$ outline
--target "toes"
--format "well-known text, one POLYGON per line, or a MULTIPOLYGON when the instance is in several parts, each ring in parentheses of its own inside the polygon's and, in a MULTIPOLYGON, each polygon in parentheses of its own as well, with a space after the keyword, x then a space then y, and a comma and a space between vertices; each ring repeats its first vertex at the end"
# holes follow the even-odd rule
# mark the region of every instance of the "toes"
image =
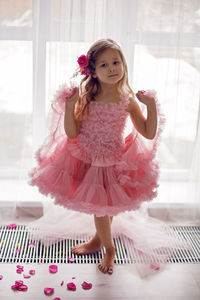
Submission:
POLYGON ((98 269, 101 271, 102 271, 101 268, 103 267, 100 265, 98 265, 98 269))
POLYGON ((112 266, 108 268, 108 273, 111 274, 113 273, 113 267, 112 266))
POLYGON ((101 272, 106 273, 107 271, 107 267, 100 264, 99 263, 98 267, 101 272))
POLYGON ((100 264, 99 263, 98 267, 101 272, 104 272, 104 267, 100 264))

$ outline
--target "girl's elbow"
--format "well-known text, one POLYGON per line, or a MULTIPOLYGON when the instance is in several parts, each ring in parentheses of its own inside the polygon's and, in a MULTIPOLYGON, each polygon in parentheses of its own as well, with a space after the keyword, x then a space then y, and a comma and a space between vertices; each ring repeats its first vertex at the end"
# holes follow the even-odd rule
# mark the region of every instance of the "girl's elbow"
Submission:
POLYGON ((147 136, 146 138, 150 140, 153 140, 155 136, 155 134, 153 135, 147 136))
POLYGON ((152 140, 154 139, 156 135, 156 130, 155 132, 147 134, 146 137, 147 139, 152 140))
POLYGON ((65 132, 66 134, 69 139, 73 139, 77 137, 79 133, 80 132, 73 132, 75 133, 69 132, 65 129, 65 132))
POLYGON ((79 134, 74 134, 66 133, 66 134, 69 139, 73 139, 77 137, 78 135, 79 134))

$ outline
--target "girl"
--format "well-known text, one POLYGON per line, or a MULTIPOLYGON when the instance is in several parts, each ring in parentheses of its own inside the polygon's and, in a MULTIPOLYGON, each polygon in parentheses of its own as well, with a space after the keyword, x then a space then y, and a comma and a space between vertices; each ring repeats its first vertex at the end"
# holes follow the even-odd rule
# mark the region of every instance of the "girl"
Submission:
POLYGON ((97 41, 91 46, 86 55, 81 55, 78 60, 79 66, 74 76, 80 73, 84 75, 79 87, 63 85, 58 91, 52 104, 52 116, 50 133, 44 143, 38 150, 36 154, 38 165, 30 174, 31 179, 30 184, 38 186, 41 193, 46 195, 50 194, 55 200, 55 204, 63 206, 69 209, 94 215, 96 233, 90 241, 73 247, 71 251, 77 254, 83 254, 92 253, 99 250, 104 246, 106 250, 104 257, 98 266, 99 270, 112 275, 115 255, 115 248, 111 234, 111 224, 114 216, 125 211, 137 210, 143 202, 152 200, 156 195, 159 167, 155 159, 157 143, 165 120, 159 111, 159 106, 154 92, 141 90, 136 93, 136 97, 129 84, 127 66, 125 58, 119 45, 111 39, 102 39, 97 41), (123 135, 126 120, 129 115, 135 128, 124 140, 123 135), (147 117, 144 116, 135 98, 146 105, 147 117))

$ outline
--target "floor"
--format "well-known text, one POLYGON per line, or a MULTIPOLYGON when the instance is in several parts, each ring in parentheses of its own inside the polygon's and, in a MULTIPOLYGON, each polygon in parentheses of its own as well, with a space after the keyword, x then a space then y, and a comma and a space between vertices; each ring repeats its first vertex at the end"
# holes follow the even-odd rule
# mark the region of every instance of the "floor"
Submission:
POLYGON ((154 271, 159 272, 150 278, 143 279, 139 277, 135 270, 134 265, 115 265, 114 273, 112 275, 100 273, 96 265, 77 265, 73 264, 65 265, 58 265, 58 273, 55 274, 49 273, 49 264, 34 265, 28 264, 24 265, 24 270, 26 275, 30 269, 35 269, 35 275, 28 279, 24 279, 22 274, 16 274, 16 265, 8 264, 2 264, 0 274, 5 277, 0 281, 0 299, 4 300, 11 299, 47 299, 43 291, 45 287, 50 287, 55 289, 54 294, 47 297, 51 299, 58 297, 61 299, 101 299, 130 300, 134 299, 147 300, 158 300, 162 299, 171 300, 200 300, 200 270, 199 265, 179 265, 171 264, 166 267, 164 271, 154 271), (13 291, 10 285, 14 285, 16 280, 23 280, 28 287, 28 291, 13 291), (67 290, 66 284, 73 281, 77 287, 76 291, 67 290), (81 284, 85 281, 92 284, 91 290, 83 290, 81 284), (63 285, 60 285, 61 281, 65 281, 63 285), (73 276, 77 278, 72 279, 73 276))
MULTIPOLYGON (((49 273, 49 264, 23 264, 24 268, 24 273, 27 275, 30 269, 35 269, 35 275, 32 275, 30 279, 23 278, 23 274, 16 273, 16 268, 17 264, 8 264, 2 263, 0 266, 0 275, 3 275, 3 279, 0 282, 0 299, 4 300, 11 299, 30 299, 34 300, 47 299, 79 299, 90 299, 101 300, 99 299, 128 300, 136 299, 145 300, 190 300, 200 300, 200 264, 167 264, 164 268, 157 271, 153 271, 153 276, 142 278, 138 273, 134 264, 115 265, 113 275, 101 273, 98 269, 97 265, 91 264, 86 265, 70 264, 58 264, 58 272, 55 274, 49 273), (28 287, 28 291, 15 291, 10 288, 14 285, 16 280, 22 280, 28 287), (49 296, 44 294, 44 287, 50 287, 55 289, 53 295, 49 296), (91 290, 83 290, 81 284, 85 281, 92 284, 91 290), (76 284, 76 291, 72 291, 68 290, 66 284, 72 282, 76 284), (61 286, 62 280, 65 283, 61 286)), ((28 218, 21 219, 21 224, 29 222, 28 218)), ((7 224, 4 218, 4 224, 7 224)), ((10 224, 10 218, 7 223, 10 224)))

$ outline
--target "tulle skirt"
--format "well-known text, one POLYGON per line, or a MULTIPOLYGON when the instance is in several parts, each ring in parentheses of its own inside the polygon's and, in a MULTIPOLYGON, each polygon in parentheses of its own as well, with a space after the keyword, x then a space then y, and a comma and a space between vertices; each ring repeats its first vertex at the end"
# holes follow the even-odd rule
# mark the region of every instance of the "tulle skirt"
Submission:
MULTIPOLYGON (((190 251, 190 257, 192 256, 193 250, 189 243, 180 236, 175 234, 175 231, 166 223, 158 219, 149 216, 147 212, 147 207, 145 202, 138 210, 119 214, 113 218, 111 228, 112 238, 119 238, 123 235, 124 246, 128 257, 139 257, 140 260, 133 263, 133 271, 135 270, 141 278, 147 277, 155 274, 156 272, 161 271, 167 266, 169 261, 177 251, 181 251, 183 250, 190 251), (130 247, 130 242, 132 243, 130 247)), ((66 209, 64 211, 61 206, 58 206, 51 203, 42 217, 28 224, 27 230, 30 241, 40 241, 43 245, 47 247, 65 239, 80 239, 84 237, 84 240, 89 240, 95 233, 94 219, 91 215, 66 209)))

